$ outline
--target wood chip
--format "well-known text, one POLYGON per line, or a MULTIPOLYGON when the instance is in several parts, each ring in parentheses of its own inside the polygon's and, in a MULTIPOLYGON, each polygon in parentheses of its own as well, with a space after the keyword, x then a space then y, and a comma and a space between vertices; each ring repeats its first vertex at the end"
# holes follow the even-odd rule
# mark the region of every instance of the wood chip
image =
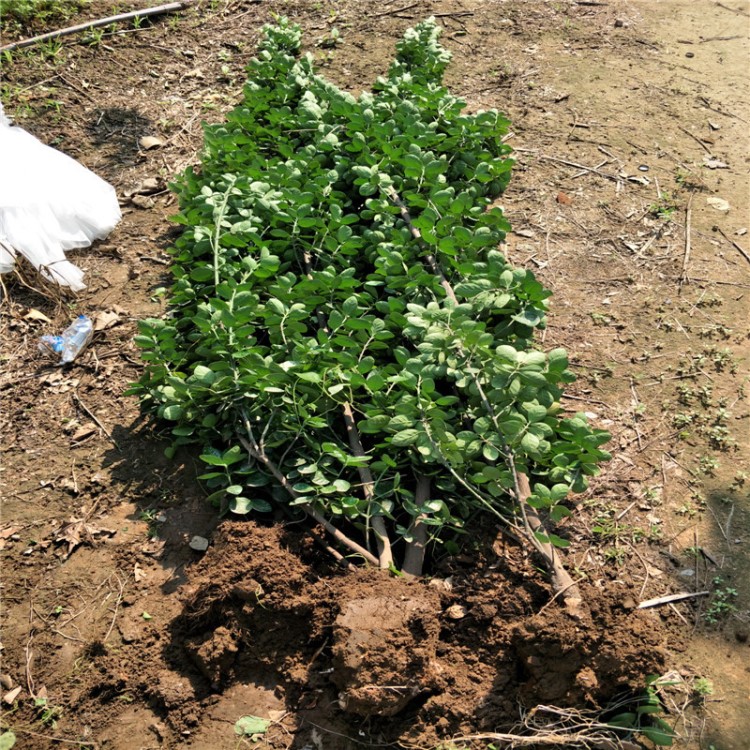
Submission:
POLYGON ((149 150, 161 147, 164 143, 163 139, 153 136, 144 136, 139 140, 139 144, 141 148, 145 150, 149 150))
POLYGON ((710 197, 706 199, 708 205, 717 210, 723 212, 728 212, 731 207, 728 201, 718 197, 710 197))
POLYGON ((104 330, 112 327, 119 322, 119 315, 115 312, 107 311, 97 313, 94 317, 94 330, 97 331, 104 330))
POLYGON ((22 690, 21 685, 11 690, 3 696, 3 701, 7 706, 12 706, 22 690))
POLYGON ((149 209, 154 207, 156 201, 151 197, 138 194, 131 196, 130 203, 139 208, 145 209, 149 209))
POLYGON ((35 320, 48 323, 52 322, 50 318, 40 311, 32 308, 23 316, 25 320, 35 320))

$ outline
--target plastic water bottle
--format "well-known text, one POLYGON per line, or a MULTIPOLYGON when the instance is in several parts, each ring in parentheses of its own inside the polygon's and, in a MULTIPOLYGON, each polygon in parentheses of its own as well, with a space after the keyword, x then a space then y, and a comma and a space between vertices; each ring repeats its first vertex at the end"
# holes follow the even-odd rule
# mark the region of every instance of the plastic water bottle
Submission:
POLYGON ((63 347, 63 340, 62 336, 56 335, 44 335, 40 339, 39 349, 43 352, 48 353, 61 354, 63 347))
POLYGON ((40 350, 61 355, 61 364, 71 363, 91 341, 93 334, 93 323, 87 316, 81 315, 60 335, 48 335, 40 337, 40 350))
POLYGON ((86 315, 81 315, 62 333, 62 350, 61 363, 66 364, 72 362, 90 342, 93 336, 93 323, 86 315))

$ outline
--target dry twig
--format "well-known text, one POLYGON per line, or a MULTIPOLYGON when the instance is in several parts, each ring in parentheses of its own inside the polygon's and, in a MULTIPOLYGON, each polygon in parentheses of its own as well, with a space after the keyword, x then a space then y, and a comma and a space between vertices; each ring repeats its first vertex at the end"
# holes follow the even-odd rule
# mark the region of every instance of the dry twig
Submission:
POLYGON ((688 280, 688 276, 687 274, 691 251, 691 206, 694 194, 691 194, 687 204, 686 209, 685 240, 685 248, 680 277, 678 285, 680 291, 684 282, 688 280))
POLYGON ((419 4, 417 1, 402 7, 390 10, 381 12, 374 15, 376 18, 389 15, 394 15, 413 8, 419 4))
POLYGON ((668 595, 647 600, 640 603, 637 608, 640 609, 645 609, 686 599, 709 595, 710 591, 704 591, 668 595))
POLYGON ((724 239, 734 246, 734 248, 738 250, 748 263, 750 263, 750 254, 735 241, 728 237, 723 230, 719 227, 715 225, 714 229, 719 232, 724 239))

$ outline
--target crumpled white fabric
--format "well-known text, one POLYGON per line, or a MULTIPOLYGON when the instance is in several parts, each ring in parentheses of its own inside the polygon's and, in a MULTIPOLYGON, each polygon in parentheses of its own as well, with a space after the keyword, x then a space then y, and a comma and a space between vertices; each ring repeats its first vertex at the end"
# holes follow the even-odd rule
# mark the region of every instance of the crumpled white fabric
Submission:
POLYGON ((22 255, 47 278, 76 291, 85 288, 82 271, 65 258, 65 250, 90 246, 93 241, 107 236, 121 219, 121 213, 114 188, 102 179, 65 154, 45 145, 24 130, 12 124, 6 116, 0 102, 0 274, 12 270, 17 253, 22 255))

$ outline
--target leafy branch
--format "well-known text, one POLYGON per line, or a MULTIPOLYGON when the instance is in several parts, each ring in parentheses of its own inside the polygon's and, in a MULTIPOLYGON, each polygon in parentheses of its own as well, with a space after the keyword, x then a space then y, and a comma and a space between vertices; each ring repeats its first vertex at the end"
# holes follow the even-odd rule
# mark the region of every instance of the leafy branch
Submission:
MULTIPOLYGON (((513 478, 512 490, 523 520, 523 528, 526 538, 542 557, 551 573, 554 590, 563 596, 570 614, 579 615, 582 601, 579 589, 565 569, 549 537, 542 521, 536 511, 528 502, 532 495, 527 474, 518 471, 513 452, 502 439, 502 454, 513 478)), ((498 435, 502 434, 495 410, 489 400, 480 381, 475 375, 469 359, 467 358, 473 384, 478 393, 485 412, 489 416, 498 435)), ((439 279, 448 299, 455 305, 459 303, 453 288, 444 275, 437 261, 431 253, 427 252, 424 257, 426 265, 439 279)), ((419 231, 413 224, 408 209, 396 192, 392 188, 388 190, 388 196, 399 209, 402 218, 407 225, 413 238, 422 244, 422 238, 419 231)), ((414 553, 408 549, 404 567, 408 573, 413 560, 417 559, 414 553)), ((466 357, 465 353, 459 346, 458 351, 466 357)))

